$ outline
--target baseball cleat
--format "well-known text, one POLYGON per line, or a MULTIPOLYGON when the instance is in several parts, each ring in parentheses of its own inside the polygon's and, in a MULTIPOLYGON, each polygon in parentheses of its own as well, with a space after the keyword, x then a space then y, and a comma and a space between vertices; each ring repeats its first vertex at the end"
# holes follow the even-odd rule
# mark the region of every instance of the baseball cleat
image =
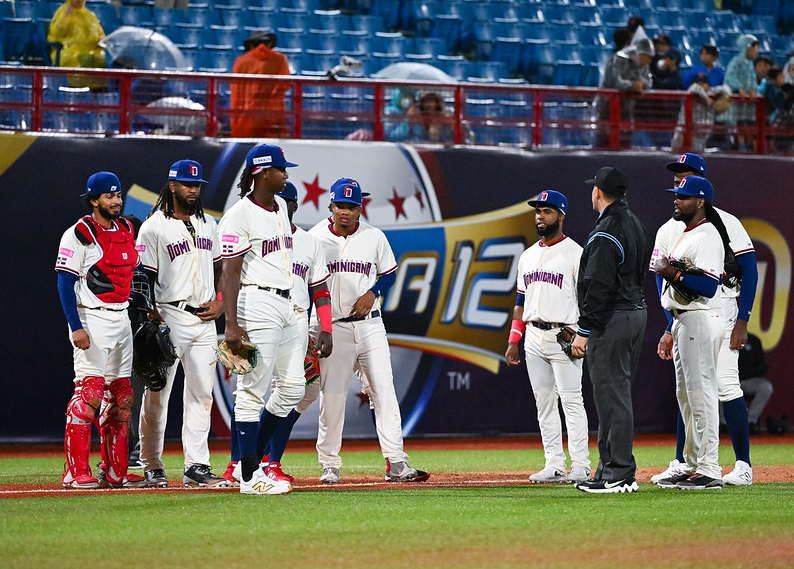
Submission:
POLYGON ((62 481, 63 488, 87 489, 100 488, 99 482, 96 478, 89 474, 81 474, 74 477, 68 472, 63 476, 62 481))
POLYGON ((320 483, 331 484, 339 483, 341 479, 338 468, 330 467, 325 467, 323 472, 319 479, 320 483))
POLYGON ((386 481, 397 482, 422 482, 427 480, 431 475, 427 472, 412 468, 404 461, 396 462, 392 463, 387 460, 387 468, 385 478, 386 481))
POLYGON ((164 488, 168 486, 168 482, 165 473, 164 469, 153 469, 144 472, 146 482, 148 487, 155 487, 164 488))
POLYGON ((229 462, 225 471, 221 476, 229 482, 231 486, 235 487, 239 486, 239 478, 235 478, 234 473, 238 462, 229 462))
POLYGON ((693 474, 686 472, 682 472, 672 476, 658 480, 656 483, 660 488, 678 488, 678 484, 688 479, 693 474))
POLYGON ((691 475, 692 469, 685 462, 681 462, 674 458, 669 464, 667 469, 664 471, 651 477, 651 482, 656 484, 661 480, 680 474, 686 473, 691 475))
POLYGON ((617 481, 595 480, 588 480, 575 485, 576 489, 589 493, 632 493, 638 491, 638 486, 633 476, 617 481))
POLYGON ((743 485, 747 486, 752 485, 753 477, 752 467, 746 462, 739 460, 737 460, 733 471, 723 476, 722 479, 723 483, 729 485, 734 485, 738 486, 743 485))
POLYGON ((583 482, 589 479, 591 474, 591 469, 579 466, 573 466, 566 480, 570 483, 576 483, 583 482))
POLYGON ((242 494, 259 495, 276 495, 285 494, 291 491, 291 486, 288 482, 278 481, 267 475, 262 469, 257 469, 253 474, 250 481, 240 480, 240 491, 242 494))
POLYGON ((290 483, 294 481, 294 477, 290 475, 284 473, 279 462, 270 462, 265 469, 265 473, 276 480, 281 481, 285 481, 290 483))
POLYGON ((208 465, 196 464, 192 464, 184 473, 183 480, 184 486, 197 487, 229 487, 230 485, 227 480, 212 473, 208 465))
POLYGON ((564 483, 568 482, 568 478, 564 469, 562 470, 550 467, 546 467, 540 471, 529 476, 529 481, 532 483, 564 483))
POLYGON ((103 469, 99 471, 97 479, 98 479, 100 488, 143 488, 147 486, 147 483, 145 477, 135 474, 129 473, 119 481, 112 481, 106 476, 106 472, 103 469))
POLYGON ((243 462, 240 461, 236 462, 232 470, 232 477, 239 483, 242 479, 242 463, 243 462))
POLYGON ((721 478, 714 478, 701 474, 697 474, 697 473, 680 482, 676 486, 676 488, 685 490, 696 489, 696 490, 703 489, 723 489, 723 482, 721 478))

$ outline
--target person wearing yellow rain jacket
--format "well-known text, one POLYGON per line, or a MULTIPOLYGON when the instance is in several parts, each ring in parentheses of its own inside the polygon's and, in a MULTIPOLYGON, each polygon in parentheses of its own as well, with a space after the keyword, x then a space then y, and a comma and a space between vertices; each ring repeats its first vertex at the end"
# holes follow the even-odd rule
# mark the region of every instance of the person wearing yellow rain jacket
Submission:
MULTIPOLYGON (((60 53, 60 67, 83 67, 102 68, 106 67, 104 50, 96 43, 106 35, 95 13, 85 7, 85 0, 66 0, 62 6, 55 12, 51 21, 47 41, 52 42, 59 42, 63 46, 60 53)), ((81 86, 95 86, 93 81, 89 83, 85 80, 81 80, 81 86)), ((57 50, 53 49, 52 54, 54 62, 57 50)), ((73 86, 77 86, 74 77, 71 81, 73 86)), ((100 84, 105 84, 103 79, 100 84)))

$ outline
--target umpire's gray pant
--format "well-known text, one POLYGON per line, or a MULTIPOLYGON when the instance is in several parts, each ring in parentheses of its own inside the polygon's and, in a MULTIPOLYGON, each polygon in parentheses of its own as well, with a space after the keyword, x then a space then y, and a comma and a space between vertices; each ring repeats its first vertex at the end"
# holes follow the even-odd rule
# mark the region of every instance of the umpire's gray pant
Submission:
POLYGON ((603 331, 593 330, 589 336, 586 357, 599 422, 598 433, 599 463, 594 478, 598 480, 618 481, 635 475, 636 463, 632 453, 634 425, 631 388, 638 364, 647 318, 646 309, 638 310, 617 310, 607 316, 603 331))

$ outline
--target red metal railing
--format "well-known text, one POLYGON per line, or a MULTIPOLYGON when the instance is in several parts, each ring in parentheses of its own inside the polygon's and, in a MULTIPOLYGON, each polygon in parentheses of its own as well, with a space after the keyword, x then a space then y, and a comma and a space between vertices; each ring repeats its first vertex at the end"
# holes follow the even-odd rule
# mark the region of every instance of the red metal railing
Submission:
POLYGON ((767 125, 764 98, 745 101, 734 97, 732 107, 752 105, 756 123, 736 125, 730 110, 710 125, 692 119, 699 111, 697 98, 682 91, 651 91, 638 96, 609 90, 547 86, 458 83, 452 84, 362 79, 330 79, 299 76, 273 76, 0 66, 0 130, 35 132, 57 132, 102 135, 151 134, 220 137, 232 137, 231 118, 269 121, 273 130, 253 133, 257 137, 284 136, 295 138, 350 138, 450 144, 506 145, 535 148, 671 149, 675 151, 703 151, 707 144, 729 149, 732 142, 744 139, 744 152, 769 153, 791 153, 794 146, 794 128, 767 125), (287 87, 283 113, 232 105, 231 91, 243 84, 269 90, 276 84, 287 87), (396 105, 404 93, 414 100, 431 91, 443 97, 447 112, 428 129, 417 116, 396 105))

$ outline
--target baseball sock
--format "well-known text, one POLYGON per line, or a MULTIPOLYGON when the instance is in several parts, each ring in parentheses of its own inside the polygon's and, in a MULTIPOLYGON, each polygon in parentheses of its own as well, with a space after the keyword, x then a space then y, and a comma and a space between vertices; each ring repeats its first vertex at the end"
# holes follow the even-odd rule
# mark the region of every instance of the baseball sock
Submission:
POLYGON ((231 420, 230 439, 230 462, 239 462, 241 454, 240 453, 239 441, 238 437, 237 426, 233 416, 232 416, 231 420))
POLYGON ((256 449, 258 457, 262 457, 264 453, 265 448, 271 440, 279 424, 283 421, 284 417, 280 417, 271 413, 264 408, 260 418, 256 449))
POLYGON ((683 451, 686 439, 684 422, 681 414, 679 409, 677 413, 677 431, 676 458, 680 463, 684 463, 683 451))
POLYGON ((732 442, 736 460, 741 460, 751 466, 749 449, 750 445, 748 415, 746 403, 743 396, 733 400, 723 403, 723 408, 725 419, 732 442))
POLYGON ((301 414, 294 409, 280 422, 269 444, 269 452, 271 462, 280 462, 290 437, 293 427, 301 414))
POLYGON ((256 451, 258 428, 258 422, 237 422, 237 428, 238 436, 242 478, 246 482, 250 480, 253 474, 259 466, 259 458, 255 455, 256 451))

